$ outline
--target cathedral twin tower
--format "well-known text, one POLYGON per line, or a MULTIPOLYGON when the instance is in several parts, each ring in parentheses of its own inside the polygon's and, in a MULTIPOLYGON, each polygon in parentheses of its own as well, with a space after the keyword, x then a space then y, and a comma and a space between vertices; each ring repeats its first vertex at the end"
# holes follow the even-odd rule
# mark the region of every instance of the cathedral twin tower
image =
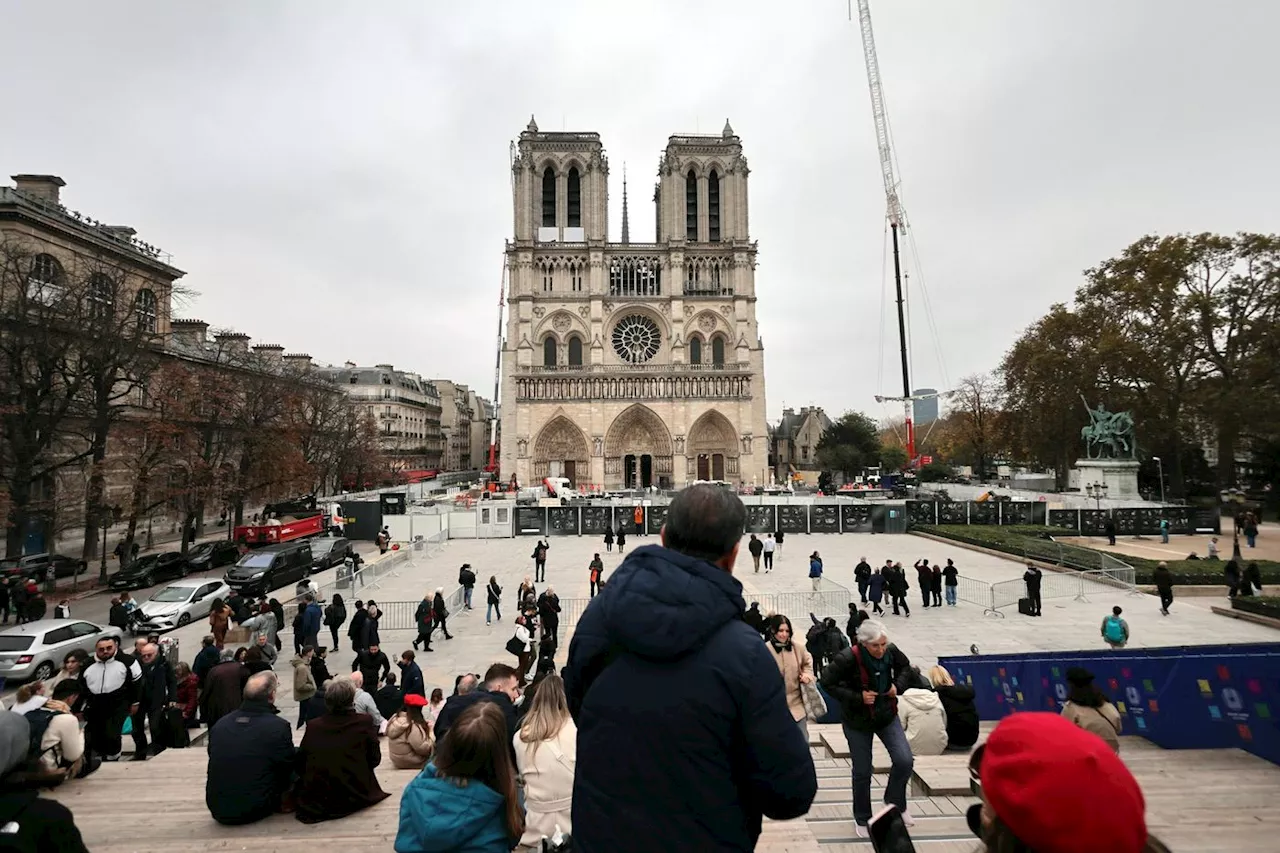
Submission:
POLYGON ((671 136, 661 158, 655 195, 656 243, 631 243, 625 201, 622 242, 608 242, 608 162, 597 132, 541 132, 532 120, 519 139, 514 164, 514 239, 506 245, 509 272, 508 315, 502 363, 501 469, 525 485, 562 475, 579 487, 680 487, 695 480, 721 480, 737 485, 769 483, 762 348, 756 320, 754 275, 756 246, 748 237, 748 167, 739 140, 727 122, 721 135, 671 136))

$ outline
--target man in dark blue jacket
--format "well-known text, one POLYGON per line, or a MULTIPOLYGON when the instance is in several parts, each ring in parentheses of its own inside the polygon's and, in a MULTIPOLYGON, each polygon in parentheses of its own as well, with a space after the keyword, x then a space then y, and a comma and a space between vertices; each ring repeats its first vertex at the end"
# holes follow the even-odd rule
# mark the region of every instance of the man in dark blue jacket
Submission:
POLYGON ((587 608, 574 634, 564 675, 569 704, 578 728, 578 759, 575 771, 572 815, 574 848, 591 853, 662 850, 754 851, 763 816, 783 820, 806 814, 817 792, 816 774, 806 741, 788 709, 777 664, 758 635, 741 619, 745 608, 740 583, 731 576, 745 522, 745 509, 737 496, 714 485, 696 485, 681 491, 670 505, 661 534, 663 546, 644 546, 633 551, 587 608))
POLYGON ((322 609, 316 602, 314 596, 308 592, 303 599, 306 605, 303 614, 303 646, 310 645, 314 647, 319 647, 319 633, 322 626, 323 616, 322 609))
POLYGON ((293 744, 292 726, 279 716, 273 704, 277 683, 276 675, 268 671, 253 675, 245 685, 243 703, 239 709, 222 717, 209 731, 206 804, 215 820, 225 825, 239 825, 257 821, 281 810, 285 794, 291 783, 296 751, 293 744))

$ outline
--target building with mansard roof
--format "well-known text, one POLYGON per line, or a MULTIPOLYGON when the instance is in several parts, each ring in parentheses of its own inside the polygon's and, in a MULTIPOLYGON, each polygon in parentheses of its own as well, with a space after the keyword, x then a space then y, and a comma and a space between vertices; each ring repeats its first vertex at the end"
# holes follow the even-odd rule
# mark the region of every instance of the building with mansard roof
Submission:
POLYGON ((612 490, 638 486, 677 487, 699 479, 748 484, 770 482, 762 345, 757 326, 755 274, 757 248, 748 230, 748 168, 740 140, 727 121, 720 135, 672 135, 661 155, 655 192, 656 237, 653 243, 632 243, 624 177, 622 235, 615 243, 608 233, 609 166, 599 134, 590 132, 542 132, 532 119, 518 140, 513 161, 514 235, 505 248, 509 272, 508 309, 502 364, 501 471, 525 484, 552 475, 612 490))

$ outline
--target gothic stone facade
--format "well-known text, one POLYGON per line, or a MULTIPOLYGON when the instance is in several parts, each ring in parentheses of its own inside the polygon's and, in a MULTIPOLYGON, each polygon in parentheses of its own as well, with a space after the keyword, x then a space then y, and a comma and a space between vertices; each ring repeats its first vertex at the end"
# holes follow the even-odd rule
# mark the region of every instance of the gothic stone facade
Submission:
POLYGON ((625 181, 622 242, 610 242, 607 234, 608 163, 597 133, 541 132, 533 121, 520 137, 514 163, 514 240, 508 243, 509 307, 502 364, 501 469, 525 485, 547 476, 566 476, 577 485, 611 489, 639 486, 678 487, 699 479, 748 484, 770 481, 762 345, 758 334, 754 274, 757 248, 748 231, 748 168, 739 140, 727 123, 721 136, 671 136, 660 160, 655 196, 656 243, 630 243, 625 181))

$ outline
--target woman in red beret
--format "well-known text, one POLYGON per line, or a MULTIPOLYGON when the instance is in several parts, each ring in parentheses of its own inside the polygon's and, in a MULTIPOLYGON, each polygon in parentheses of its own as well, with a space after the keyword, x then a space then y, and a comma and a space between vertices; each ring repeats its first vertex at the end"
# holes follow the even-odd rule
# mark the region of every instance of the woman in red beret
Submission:
POLYGON ((435 744, 431 724, 425 717, 424 712, 427 701, 421 694, 405 694, 403 708, 388 721, 386 732, 392 764, 399 769, 421 770, 433 755, 435 744))
POLYGON ((1078 853, 1082 851, 1105 851, 1109 853, 1168 853, 1165 846, 1146 832, 1144 796, 1132 773, 1104 741, 1053 713, 1021 712, 1005 718, 972 757, 971 772, 979 783, 983 802, 968 809, 968 824, 990 853, 1078 853))

